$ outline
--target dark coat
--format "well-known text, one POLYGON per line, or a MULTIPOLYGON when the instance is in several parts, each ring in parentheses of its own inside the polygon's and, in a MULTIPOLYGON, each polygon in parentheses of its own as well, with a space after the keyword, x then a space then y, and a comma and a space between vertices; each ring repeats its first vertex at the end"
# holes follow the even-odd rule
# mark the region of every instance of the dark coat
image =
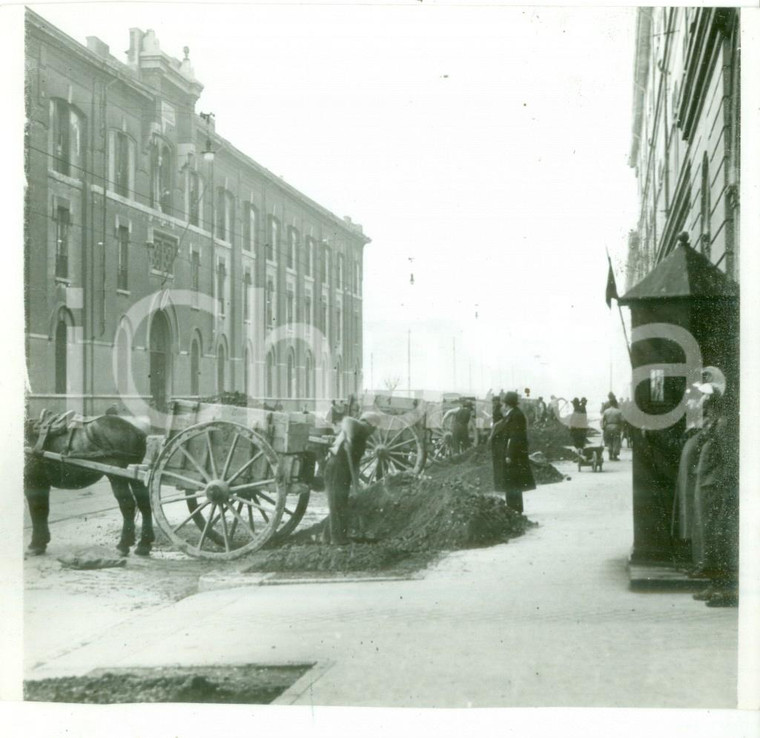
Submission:
POLYGON ((494 424, 491 436, 491 446, 494 474, 494 486, 497 491, 504 491, 507 496, 507 504, 519 512, 523 512, 522 492, 535 489, 536 485, 532 472, 528 455, 527 423, 524 413, 517 406, 508 410, 504 418, 494 424))

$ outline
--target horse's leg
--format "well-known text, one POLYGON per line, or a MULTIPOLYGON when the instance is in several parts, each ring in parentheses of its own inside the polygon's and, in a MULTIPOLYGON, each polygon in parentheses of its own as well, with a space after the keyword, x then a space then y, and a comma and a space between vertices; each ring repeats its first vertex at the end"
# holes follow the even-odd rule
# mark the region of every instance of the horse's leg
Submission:
POLYGON ((48 525, 49 507, 49 495, 50 489, 49 485, 38 484, 33 487, 26 487, 25 493, 32 523, 32 539, 27 549, 34 555, 40 555, 45 553, 46 547, 51 538, 48 525))
POLYGON ((123 555, 127 555, 131 546, 135 543, 135 519, 136 509, 135 500, 130 489, 128 481, 119 477, 113 476, 109 478, 113 493, 119 505, 123 518, 123 524, 121 537, 117 546, 117 550, 123 555))
POLYGON ((146 486, 141 481, 131 481, 130 484, 133 495, 142 518, 141 532, 140 539, 134 550, 134 553, 141 556, 146 556, 150 554, 151 546, 155 539, 152 521, 152 512, 149 494, 146 486))

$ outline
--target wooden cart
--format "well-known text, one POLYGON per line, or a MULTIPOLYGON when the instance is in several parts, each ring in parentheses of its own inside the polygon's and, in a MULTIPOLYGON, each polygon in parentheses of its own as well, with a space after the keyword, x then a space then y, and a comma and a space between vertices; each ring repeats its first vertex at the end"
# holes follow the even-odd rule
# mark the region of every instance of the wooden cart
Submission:
MULTIPOLYGON (((264 409, 176 400, 171 401, 165 435, 148 436, 148 449, 142 463, 123 468, 46 451, 40 452, 45 458, 144 483, 148 487, 155 523, 176 547, 194 557, 229 560, 252 553, 268 543, 285 539, 297 526, 305 513, 318 468, 335 441, 335 429, 312 414, 269 411, 264 409)), ((401 472, 419 473, 424 465, 424 444, 421 432, 405 418, 384 414, 377 418, 376 427, 360 466, 361 482, 369 484, 388 475, 401 472)))

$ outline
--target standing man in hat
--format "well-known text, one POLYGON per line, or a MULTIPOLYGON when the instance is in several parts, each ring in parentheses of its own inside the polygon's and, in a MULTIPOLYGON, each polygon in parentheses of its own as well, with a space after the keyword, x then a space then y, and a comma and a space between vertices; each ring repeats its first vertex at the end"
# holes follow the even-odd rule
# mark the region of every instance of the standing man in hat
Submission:
POLYGON ((706 396, 703 406, 705 421, 701 434, 704 439, 696 469, 692 529, 692 552, 696 570, 692 573, 708 578, 711 583, 706 590, 695 595, 695 599, 705 600, 709 607, 738 606, 739 503, 739 456, 738 413, 725 392, 726 387, 722 372, 718 374, 696 388, 706 396))
POLYGON ((494 475, 494 490, 505 492, 507 506, 519 513, 524 513, 522 492, 536 489, 528 455, 527 422, 524 414, 518 406, 518 396, 516 392, 510 391, 505 394, 504 401, 506 410, 503 418, 494 424, 490 438, 494 475))

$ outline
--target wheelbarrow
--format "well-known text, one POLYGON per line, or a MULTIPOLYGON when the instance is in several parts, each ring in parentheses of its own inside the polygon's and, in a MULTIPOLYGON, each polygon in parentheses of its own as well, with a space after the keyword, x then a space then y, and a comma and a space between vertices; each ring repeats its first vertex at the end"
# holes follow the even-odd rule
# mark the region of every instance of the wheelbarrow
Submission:
POLYGON ((567 446, 566 448, 572 452, 576 457, 579 473, 584 466, 590 466, 593 472, 602 471, 603 463, 603 457, 604 445, 587 445, 580 449, 575 447, 567 446))

